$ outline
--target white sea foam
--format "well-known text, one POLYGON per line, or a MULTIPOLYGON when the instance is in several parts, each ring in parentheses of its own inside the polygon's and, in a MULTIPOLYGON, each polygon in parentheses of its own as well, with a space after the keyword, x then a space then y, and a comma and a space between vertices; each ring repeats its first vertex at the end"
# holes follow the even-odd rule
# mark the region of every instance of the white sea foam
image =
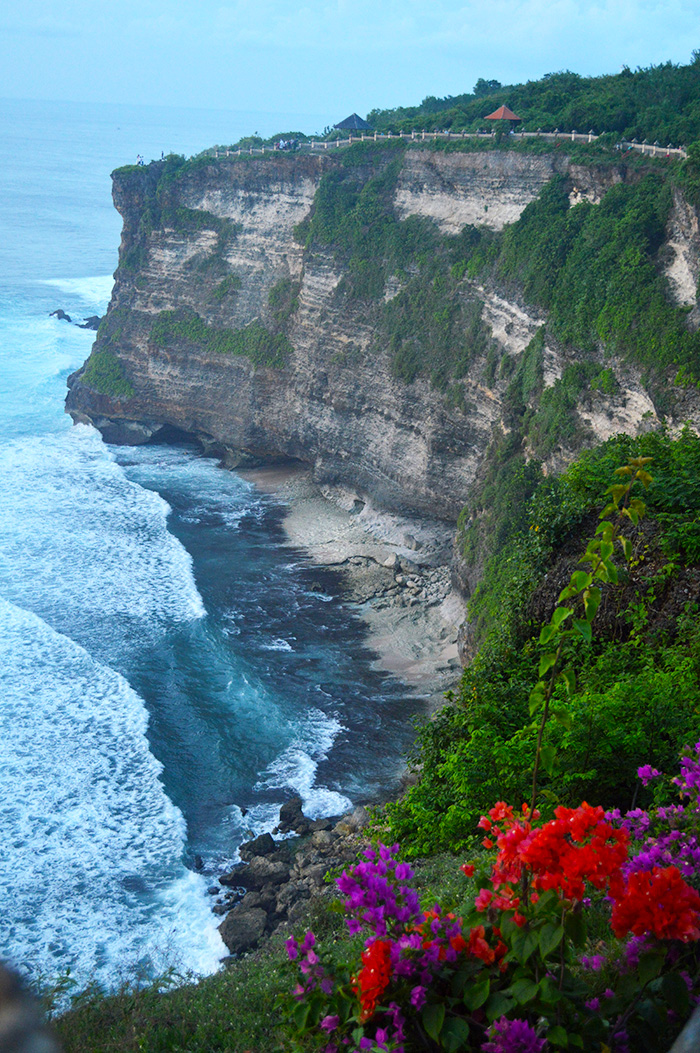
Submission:
POLYGON ((161 766, 149 751, 146 735, 147 716, 142 701, 121 676, 94 661, 88 653, 32 615, 0 599, 0 710, 3 732, 0 742, 0 824, 5 851, 0 854, 0 914, 3 918, 1 955, 24 968, 50 975, 69 966, 80 984, 94 978, 111 981, 120 967, 135 965, 158 970, 170 964, 202 972, 213 971, 224 951, 205 898, 204 879, 185 870, 181 860, 186 831, 183 816, 167 797, 159 780, 161 766))
POLYGON ((54 287, 60 291, 83 301, 92 310, 87 313, 102 313, 110 298, 114 280, 113 275, 101 275, 84 278, 65 278, 42 280, 39 284, 54 287))
POLYGON ((109 633, 118 634, 139 623, 139 632, 155 634, 166 621, 185 621, 204 616, 205 609, 193 578, 191 558, 179 541, 167 531, 168 505, 160 496, 129 481, 108 453, 97 432, 83 425, 55 436, 20 439, 0 446, 0 593, 18 605, 32 609, 52 625, 84 643, 93 634, 104 642, 109 633))
POLYGON ((348 797, 330 789, 315 785, 318 763, 325 758, 337 736, 344 729, 340 722, 315 709, 307 713, 302 720, 296 723, 291 733, 291 743, 263 770, 255 787, 256 790, 268 790, 283 787, 289 788, 303 799, 305 814, 311 818, 340 814, 352 808, 352 803, 348 797))
POLYGON ((261 645, 262 650, 265 650, 287 652, 293 652, 293 647, 287 640, 279 638, 280 639, 274 639, 261 645))

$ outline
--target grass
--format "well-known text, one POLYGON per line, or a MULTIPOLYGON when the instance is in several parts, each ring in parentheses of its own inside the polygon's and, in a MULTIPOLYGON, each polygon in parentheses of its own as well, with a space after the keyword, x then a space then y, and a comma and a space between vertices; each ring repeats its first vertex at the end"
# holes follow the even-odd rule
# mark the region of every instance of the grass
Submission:
MULTIPOLYGON (((88 992, 75 1000, 72 1010, 53 1021, 65 1053, 244 1053, 274 1053, 288 1049, 283 1017, 278 1001, 288 995, 295 982, 294 968, 289 967, 282 937, 274 937, 260 950, 233 962, 222 972, 194 983, 171 976, 142 989, 126 986, 112 995, 88 992)), ((438 900, 448 909, 463 910, 470 887, 458 870, 460 860, 449 854, 444 854, 416 863, 415 885, 427 910, 438 900)), ((332 961, 359 960, 364 938, 349 937, 338 902, 322 897, 311 901, 307 915, 295 930, 298 934, 310 928, 329 950, 332 961)))

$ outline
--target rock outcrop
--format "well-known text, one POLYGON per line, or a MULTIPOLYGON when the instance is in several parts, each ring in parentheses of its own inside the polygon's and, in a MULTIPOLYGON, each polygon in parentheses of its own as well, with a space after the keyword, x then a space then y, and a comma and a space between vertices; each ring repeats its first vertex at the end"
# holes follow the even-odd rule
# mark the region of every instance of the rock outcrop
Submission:
POLYGON ((253 949, 272 933, 293 925, 307 912, 309 899, 316 896, 335 894, 335 886, 327 885, 325 879, 328 872, 356 861, 359 847, 358 837, 369 818, 365 809, 359 806, 335 822, 331 819, 309 820, 303 815, 301 798, 293 798, 282 806, 277 834, 294 833, 296 838, 275 842, 268 833, 242 845, 239 850, 243 863, 219 878, 220 884, 229 890, 214 905, 214 912, 225 916, 219 928, 223 940, 233 956, 253 949))

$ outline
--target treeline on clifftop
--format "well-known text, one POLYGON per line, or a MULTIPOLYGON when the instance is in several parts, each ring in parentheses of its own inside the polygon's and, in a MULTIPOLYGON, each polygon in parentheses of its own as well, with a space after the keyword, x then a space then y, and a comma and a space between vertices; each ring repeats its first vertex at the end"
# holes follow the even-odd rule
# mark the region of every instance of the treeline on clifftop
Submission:
POLYGON ((377 131, 427 129, 475 130, 486 127, 484 116, 505 103, 523 119, 527 130, 611 132, 630 140, 677 144, 688 143, 700 139, 700 52, 695 51, 689 65, 679 65, 669 62, 633 71, 624 66, 620 73, 587 78, 570 71, 555 72, 528 83, 502 86, 497 82, 480 80, 474 92, 440 98, 429 96, 416 106, 372 110, 367 119, 377 131))
POLYGON ((541 653, 536 641, 596 525, 603 494, 616 468, 633 456, 653 457, 649 467, 653 480, 647 494, 647 518, 629 534, 634 550, 629 570, 621 568, 619 585, 605 587, 592 641, 579 641, 576 659, 576 689, 568 699, 569 720, 550 726, 548 769, 542 780, 544 810, 581 800, 624 809, 648 803, 634 773, 645 762, 665 771, 672 769, 683 747, 697 741, 700 723, 700 438, 687 430, 677 440, 660 431, 635 439, 622 435, 584 454, 559 477, 547 478, 531 468, 531 495, 500 540, 468 609, 479 651, 447 706, 420 730, 413 761, 421 777, 400 801, 387 807, 393 835, 410 855, 423 855, 445 850, 457 851, 473 844, 478 820, 496 800, 527 801, 537 722, 530 716, 529 699, 541 653))

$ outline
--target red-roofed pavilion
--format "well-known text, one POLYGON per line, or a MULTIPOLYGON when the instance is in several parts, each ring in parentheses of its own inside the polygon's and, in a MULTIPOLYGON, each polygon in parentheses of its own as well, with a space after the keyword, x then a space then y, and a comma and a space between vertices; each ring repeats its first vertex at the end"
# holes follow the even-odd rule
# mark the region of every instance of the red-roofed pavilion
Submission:
POLYGON ((522 119, 515 114, 509 107, 503 105, 495 111, 484 118, 490 120, 506 120, 514 122, 520 122, 522 119))

